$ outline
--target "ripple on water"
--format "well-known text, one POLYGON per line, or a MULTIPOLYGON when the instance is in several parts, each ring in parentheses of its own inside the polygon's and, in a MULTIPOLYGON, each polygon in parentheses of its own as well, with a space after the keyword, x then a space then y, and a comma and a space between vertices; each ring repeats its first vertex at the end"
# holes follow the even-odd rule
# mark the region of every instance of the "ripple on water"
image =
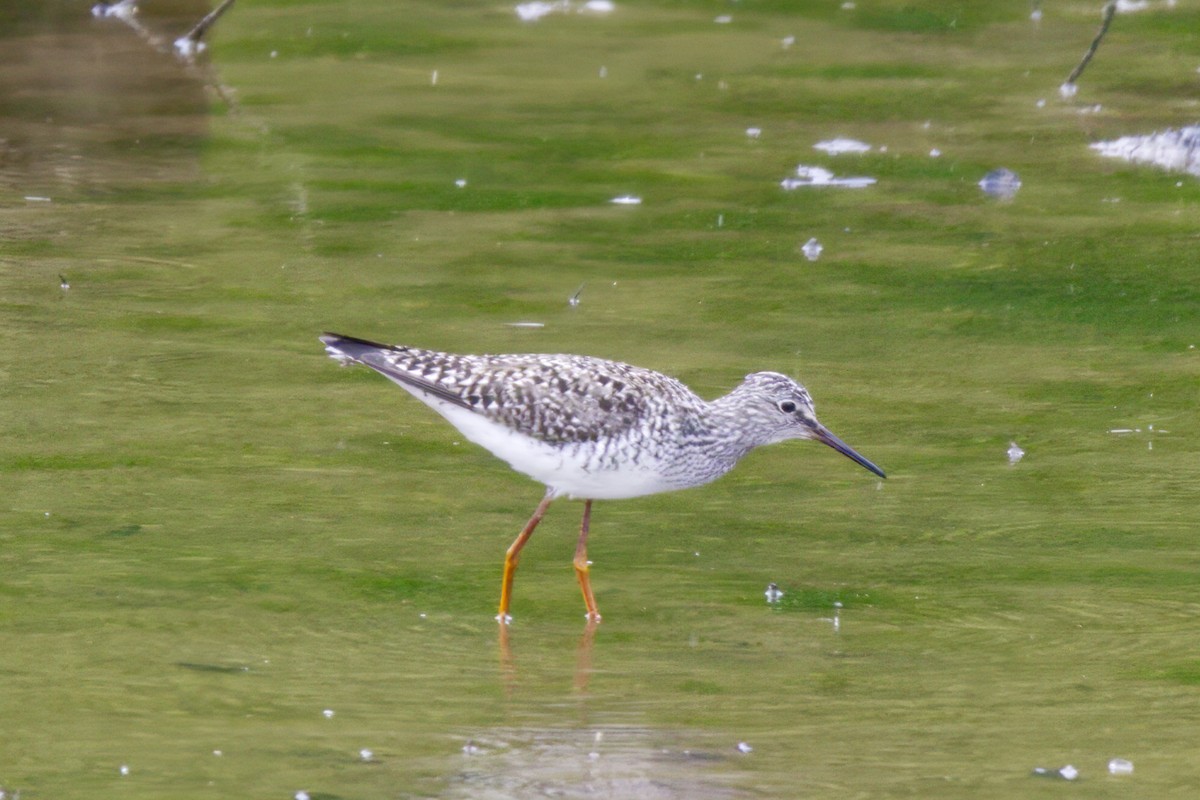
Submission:
POLYGON ((490 730, 470 738, 463 747, 463 768, 451 777, 446 797, 483 798, 619 798, 623 800, 732 800, 753 795, 734 786, 740 773, 735 759, 744 757, 731 748, 728 754, 684 748, 662 741, 670 736, 664 732, 640 727, 607 726, 581 729, 534 728, 507 728, 490 730))

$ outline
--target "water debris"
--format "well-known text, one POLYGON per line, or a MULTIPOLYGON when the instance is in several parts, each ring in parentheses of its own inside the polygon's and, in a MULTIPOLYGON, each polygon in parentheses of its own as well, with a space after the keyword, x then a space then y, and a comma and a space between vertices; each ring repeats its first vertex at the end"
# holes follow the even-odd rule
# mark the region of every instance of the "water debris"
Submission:
POLYGON ((1016 464, 1024 457, 1025 452, 1015 441, 1011 441, 1006 453, 1010 464, 1016 464))
POLYGON ((1188 126, 1180 129, 1170 129, 1143 136, 1127 136, 1115 140, 1093 143, 1090 147, 1104 157, 1119 158, 1134 163, 1150 164, 1171 171, 1181 171, 1200 178, 1200 126, 1188 126))
POLYGON ((517 5, 515 11, 522 21, 536 21, 552 13, 559 12, 564 12, 569 9, 570 3, 566 0, 560 0, 556 2, 528 2, 517 5))
POLYGON ((460 178, 455 180, 456 187, 460 188, 464 188, 468 185, 468 181, 464 178, 460 178))
POLYGON ((815 237, 810 239, 800 248, 805 257, 810 261, 816 261, 819 257, 824 248, 815 237))
POLYGON ((857 140, 841 137, 833 139, 819 142, 812 147, 825 152, 831 155, 835 155, 849 153, 865 153, 870 151, 872 147, 868 144, 857 140))
POLYGON ((732 22, 732 15, 719 15, 714 19, 714 23, 719 24, 728 24, 732 22))
POLYGON ((362 748, 359 752, 359 756, 361 761, 366 762, 374 762, 374 756, 373 751, 367 748, 362 748))
POLYGON ((328 708, 323 710, 322 715, 327 719, 333 718, 335 714, 334 710, 328 708))
POLYGON ((576 13, 587 14, 608 14, 615 10, 615 3, 610 0, 588 0, 577 7, 569 0, 556 0, 549 2, 542 0, 535 0, 519 4, 514 8, 521 21, 535 21, 554 13, 568 13, 574 8, 576 13))
POLYGON ((932 158, 936 158, 941 157, 942 153, 939 148, 934 148, 930 150, 929 155, 932 158))
POLYGON ((753 751, 753 747, 744 741, 740 742, 736 745, 736 748, 739 752, 744 754, 748 754, 753 751))
POLYGON ((439 71, 435 69, 431 73, 430 84, 435 87, 438 83, 439 75, 439 71))
POLYGON ((574 293, 568 298, 568 303, 571 308, 579 307, 581 294, 586 285, 586 281, 585 283, 581 283, 574 293))
POLYGON ((1119 3, 1114 0, 1109 0, 1102 9, 1102 21, 1099 30, 1082 58, 1060 87, 1060 94, 1063 99, 1069 99, 1075 96, 1077 89, 1077 82, 1086 67, 1095 54, 1110 25, 1119 3))
POLYGON ((91 12, 94 17, 101 18, 110 17, 128 21, 138 13, 137 0, 119 0, 119 2, 107 2, 103 0, 92 7, 91 12))
POLYGON ((464 745, 462 749, 463 755, 471 756, 478 755, 484 752, 482 748, 476 745, 469 739, 464 745))
POLYGON ((784 595, 784 592, 780 589, 776 583, 772 582, 768 584, 768 585, 764 593, 767 601, 770 604, 778 603, 784 595))
POLYGON ((1120 758, 1113 758, 1108 763, 1108 769, 1111 775, 1128 775, 1132 774, 1134 770, 1134 766, 1132 762, 1126 759, 1120 758))
POLYGON ((522 328, 544 328, 546 323, 525 321, 519 321, 515 322, 506 323, 509 327, 522 328))
POLYGON ((126 764, 122 764, 119 768, 119 775, 126 776, 130 774, 130 767, 126 764))
POLYGON ((24 196, 24 200, 28 202, 48 203, 53 202, 51 198, 46 196, 28 195, 29 196, 24 196))
POLYGON ((840 613, 843 607, 843 603, 840 601, 836 601, 833 603, 834 613, 832 617, 822 618, 818 621, 828 622, 831 624, 832 630, 835 633, 840 632, 840 613))
POLYGON ((297 790, 294 795, 294 800, 310 800, 310 796, 308 792, 303 790, 297 790))
POLYGON ((761 135, 762 129, 758 127, 748 127, 745 132, 747 137, 751 139, 758 139, 761 135))
POLYGON ((1016 195, 1021 186, 1021 181, 1016 173, 1006 168, 998 168, 989 172, 979 181, 978 185, 985 194, 999 199, 1010 200, 1016 195))
POLYGON ((785 178, 780 185, 786 190, 792 190, 805 187, 824 187, 863 188, 875 184, 877 179, 869 177, 837 177, 831 172, 821 167, 801 165, 797 167, 795 178, 785 178))
POLYGON ((630 195, 623 195, 611 199, 609 203, 617 205, 639 205, 643 202, 641 197, 630 195))
POLYGON ((784 37, 781 41, 781 45, 783 49, 788 49, 795 44, 797 38, 793 35, 789 35, 784 37))
POLYGON ((1060 768, 1035 767, 1032 772, 1032 776, 1061 779, 1072 781, 1076 780, 1079 775, 1078 769, 1069 764, 1060 768))
POLYGON ((177 55, 186 60, 191 60, 207 47, 201 39, 209 29, 228 9, 233 4, 235 0, 225 0, 211 12, 203 17, 193 28, 174 41, 174 48, 177 55))
MULTIPOLYGON (((224 0, 212 11, 204 16, 183 35, 173 40, 157 31, 153 25, 146 25, 139 19, 136 0, 121 0, 115 3, 108 0, 100 0, 92 9, 93 16, 100 18, 114 18, 124 23, 157 52, 173 56, 189 68, 196 67, 197 56, 207 48, 202 37, 229 8, 235 0, 224 0)), ((221 98, 232 106, 236 104, 229 90, 221 84, 209 81, 211 87, 221 98)))

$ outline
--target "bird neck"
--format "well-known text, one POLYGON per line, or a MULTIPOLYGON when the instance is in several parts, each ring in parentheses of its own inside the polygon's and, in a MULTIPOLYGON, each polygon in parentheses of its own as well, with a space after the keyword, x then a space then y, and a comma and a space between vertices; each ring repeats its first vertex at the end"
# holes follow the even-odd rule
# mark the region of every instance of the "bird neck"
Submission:
POLYGON ((768 441, 756 435, 756 426, 750 424, 752 416, 746 402, 746 397, 741 386, 728 394, 709 403, 707 411, 703 418, 705 426, 715 452, 735 462, 752 450, 768 441))

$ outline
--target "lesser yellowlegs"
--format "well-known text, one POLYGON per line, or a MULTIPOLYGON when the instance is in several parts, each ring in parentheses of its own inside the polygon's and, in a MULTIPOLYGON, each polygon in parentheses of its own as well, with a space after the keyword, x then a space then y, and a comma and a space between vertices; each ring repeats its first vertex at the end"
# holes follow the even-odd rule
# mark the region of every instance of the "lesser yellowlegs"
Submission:
POLYGON ((461 355, 379 343, 331 333, 320 337, 330 355, 344 364, 359 363, 377 371, 441 414, 469 439, 547 487, 543 499, 506 554, 498 621, 508 623, 514 573, 522 550, 554 499, 561 496, 584 500, 583 519, 573 562, 590 620, 601 619, 590 585, 586 548, 592 500, 628 498, 703 485, 723 475, 754 447, 795 439, 819 440, 882 478, 886 476, 880 468, 856 452, 817 421, 809 392, 792 379, 774 372, 752 373, 729 394, 710 402, 700 398, 678 380, 653 371, 618 362, 577 355, 461 355))

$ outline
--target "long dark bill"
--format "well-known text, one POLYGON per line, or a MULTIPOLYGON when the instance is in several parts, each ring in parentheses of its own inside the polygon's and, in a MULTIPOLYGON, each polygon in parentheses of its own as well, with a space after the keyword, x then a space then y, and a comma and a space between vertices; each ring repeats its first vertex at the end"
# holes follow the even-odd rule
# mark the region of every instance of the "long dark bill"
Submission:
POLYGON ((861 455, 822 425, 817 424, 814 428, 814 438, 854 461, 866 469, 882 478, 886 478, 886 475, 882 469, 861 455))

